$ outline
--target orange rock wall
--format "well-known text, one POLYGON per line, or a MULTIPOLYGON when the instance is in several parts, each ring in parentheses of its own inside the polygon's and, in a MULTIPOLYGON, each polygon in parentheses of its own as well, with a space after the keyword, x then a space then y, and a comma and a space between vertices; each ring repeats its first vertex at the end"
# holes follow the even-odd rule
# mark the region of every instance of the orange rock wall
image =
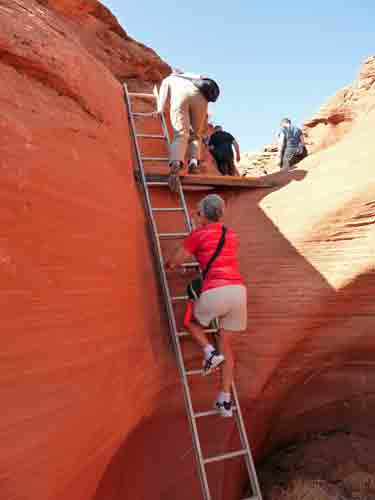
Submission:
MULTIPOLYGON (((151 333, 151 320, 139 306, 144 296, 143 276, 152 272, 140 198, 134 182, 130 138, 121 85, 107 66, 87 48, 87 25, 95 24, 111 37, 111 29, 90 16, 67 18, 34 1, 2 2, 0 18, 0 79, 1 119, 0 189, 2 198, 0 259, 2 328, 0 382, 2 406, 0 430, 2 440, 0 499, 60 499, 81 500, 93 498, 106 465, 141 419, 151 410, 155 389, 146 390, 149 380, 156 381, 151 333)), ((154 55, 153 62, 159 61, 160 74, 169 68, 154 55)), ((150 52, 139 46, 139 59, 143 60, 150 52)), ((155 318, 159 313, 159 303, 154 303, 155 318)))

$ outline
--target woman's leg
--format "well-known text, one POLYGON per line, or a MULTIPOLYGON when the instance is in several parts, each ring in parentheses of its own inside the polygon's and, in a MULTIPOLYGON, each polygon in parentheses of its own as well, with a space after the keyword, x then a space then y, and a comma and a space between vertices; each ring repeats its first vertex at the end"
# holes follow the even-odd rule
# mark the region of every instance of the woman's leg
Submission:
POLYGON ((225 393, 230 393, 233 380, 234 366, 234 359, 233 352, 231 344, 231 331, 225 330, 220 330, 219 341, 219 346, 220 352, 224 355, 225 359, 225 363, 222 364, 222 391, 225 393))
POLYGON ((233 382, 234 360, 231 344, 231 331, 227 330, 220 330, 219 343, 221 353, 225 356, 225 361, 221 366, 222 384, 222 388, 215 402, 215 407, 219 410, 219 414, 223 417, 232 417, 233 413, 231 398, 231 387, 233 382))
POLYGON ((203 375, 208 375, 214 369, 223 363, 225 359, 223 353, 219 353, 211 343, 209 342, 202 326, 195 321, 191 321, 187 327, 191 334, 194 340, 199 344, 203 351, 204 356, 203 367, 203 375))
POLYGON ((193 320, 189 323, 187 327, 191 334, 193 338, 200 346, 203 349, 209 345, 211 345, 210 344, 204 331, 203 327, 193 320))

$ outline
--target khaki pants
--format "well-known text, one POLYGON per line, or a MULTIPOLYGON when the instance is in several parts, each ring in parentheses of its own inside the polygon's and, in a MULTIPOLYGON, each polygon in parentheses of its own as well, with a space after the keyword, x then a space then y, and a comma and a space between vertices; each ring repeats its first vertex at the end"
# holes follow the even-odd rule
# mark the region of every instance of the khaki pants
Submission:
POLYGON ((187 150, 189 159, 193 158, 200 159, 200 148, 202 137, 206 130, 207 126, 207 114, 208 102, 196 87, 192 83, 174 92, 171 99, 170 116, 174 134, 173 141, 170 146, 170 162, 175 161, 184 161, 187 150))

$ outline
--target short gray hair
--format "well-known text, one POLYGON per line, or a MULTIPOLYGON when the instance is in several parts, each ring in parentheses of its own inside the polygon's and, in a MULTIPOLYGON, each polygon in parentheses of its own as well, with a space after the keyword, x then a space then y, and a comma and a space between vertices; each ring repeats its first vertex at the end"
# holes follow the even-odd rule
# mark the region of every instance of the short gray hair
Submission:
POLYGON ((199 202, 199 209, 206 218, 211 221, 216 222, 223 216, 225 208, 225 203, 223 199, 219 195, 215 194, 210 194, 205 197, 199 202))

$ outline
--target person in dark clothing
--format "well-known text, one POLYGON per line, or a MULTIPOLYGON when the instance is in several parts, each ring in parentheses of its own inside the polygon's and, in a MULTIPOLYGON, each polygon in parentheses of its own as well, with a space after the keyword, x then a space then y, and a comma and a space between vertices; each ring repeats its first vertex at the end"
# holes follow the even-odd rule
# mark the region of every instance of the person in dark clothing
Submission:
POLYGON ((292 124, 290 118, 284 118, 281 122, 281 127, 278 138, 278 164, 281 170, 289 170, 289 168, 297 163, 307 156, 307 152, 302 131, 301 129, 293 125, 292 124))
POLYGON ((234 163, 234 149, 236 153, 236 161, 240 162, 240 149, 238 144, 234 137, 229 133, 224 131, 221 126, 216 126, 213 133, 210 138, 208 144, 209 149, 216 162, 218 169, 222 175, 238 176, 239 174, 234 163))

